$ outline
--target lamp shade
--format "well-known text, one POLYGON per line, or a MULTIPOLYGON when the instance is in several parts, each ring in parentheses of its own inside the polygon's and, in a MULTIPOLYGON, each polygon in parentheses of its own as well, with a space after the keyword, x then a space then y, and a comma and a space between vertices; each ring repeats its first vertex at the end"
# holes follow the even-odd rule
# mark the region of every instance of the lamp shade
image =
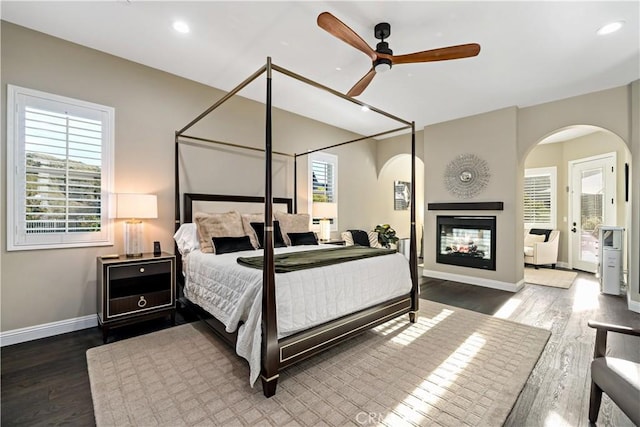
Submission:
POLYGON ((313 218, 319 218, 323 219, 328 218, 328 219, 337 217, 337 203, 321 202, 313 203, 313 218))
POLYGON ((157 210, 157 196, 149 194, 138 194, 118 193, 116 199, 116 218, 139 219, 149 219, 158 217, 157 210))

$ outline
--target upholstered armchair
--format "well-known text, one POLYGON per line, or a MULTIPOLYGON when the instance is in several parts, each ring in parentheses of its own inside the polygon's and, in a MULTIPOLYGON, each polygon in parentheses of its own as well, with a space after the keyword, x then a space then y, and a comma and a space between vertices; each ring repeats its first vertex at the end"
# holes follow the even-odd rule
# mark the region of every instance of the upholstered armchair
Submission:
POLYGON ((607 340, 607 332, 613 332, 640 337, 640 329, 589 321, 588 325, 596 330, 596 336, 594 354, 594 358, 591 364, 591 387, 589 409, 589 420, 593 423, 597 422, 603 392, 607 394, 611 399, 636 425, 640 426, 640 363, 606 356, 607 340))
POLYGON ((530 229, 532 230, 525 230, 524 239, 524 263, 534 265, 536 269, 541 265, 550 265, 555 269, 557 261, 560 231, 556 230, 530 229))

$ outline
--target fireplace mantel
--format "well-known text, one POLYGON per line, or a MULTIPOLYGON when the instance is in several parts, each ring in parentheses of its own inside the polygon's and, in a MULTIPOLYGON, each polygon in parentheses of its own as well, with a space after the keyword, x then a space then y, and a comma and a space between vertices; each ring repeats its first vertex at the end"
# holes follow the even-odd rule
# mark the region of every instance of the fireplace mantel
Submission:
POLYGON ((504 202, 446 202, 444 203, 428 203, 428 210, 495 210, 504 210, 504 202))

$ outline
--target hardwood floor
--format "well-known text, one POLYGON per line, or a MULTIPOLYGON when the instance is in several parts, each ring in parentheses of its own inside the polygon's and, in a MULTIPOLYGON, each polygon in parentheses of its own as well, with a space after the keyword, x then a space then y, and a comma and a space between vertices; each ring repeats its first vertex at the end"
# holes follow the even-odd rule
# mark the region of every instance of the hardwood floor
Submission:
MULTIPOLYGON (((589 370, 595 339, 595 331, 586 325, 589 319, 640 327, 640 315, 627 309, 626 298, 600 294, 597 280, 590 274, 580 273, 570 289, 564 289, 528 284, 517 294, 469 285, 428 279, 421 287, 421 297, 448 304, 481 312, 525 324, 550 330, 552 334, 538 362, 504 425, 514 427, 529 426, 588 426, 588 408, 590 383, 589 370)), ((608 346, 610 355, 640 362, 640 339, 609 333, 608 346)), ((604 395, 597 426, 634 426, 632 422, 604 395)))
MULTIPOLYGON (((91 426, 95 424, 89 379, 87 371, 86 351, 91 348, 102 345, 102 333, 98 327, 0 348, 1 358, 0 426, 43 426, 54 425, 91 426)), ((136 325, 111 330, 108 342, 124 339, 166 328, 171 326, 169 319, 156 319, 136 325)), ((176 325, 197 319, 179 313, 176 317, 176 325)))
MULTIPOLYGON (((569 290, 527 284, 518 294, 439 280, 423 279, 420 297, 551 330, 552 336, 506 422, 505 426, 587 426, 589 382, 588 371, 592 355, 595 332, 587 326, 587 320, 591 319, 628 324, 640 328, 640 314, 627 311, 625 298, 603 295, 598 292, 598 283, 589 275, 581 273, 569 290)), ((0 418, 2 426, 37 426, 66 424, 76 426, 89 426, 95 423, 86 363, 85 350, 102 344, 101 332, 95 328, 1 348, 1 407, 0 418)), ((610 353, 640 362, 640 342, 613 333, 609 341, 610 353)), ((632 426, 631 422, 605 395, 599 419, 599 426, 632 426)), ((127 338, 171 326, 164 320, 155 320, 131 327, 114 330, 110 341, 127 338)), ((180 313, 176 319, 178 324, 195 320, 189 313, 180 313)))

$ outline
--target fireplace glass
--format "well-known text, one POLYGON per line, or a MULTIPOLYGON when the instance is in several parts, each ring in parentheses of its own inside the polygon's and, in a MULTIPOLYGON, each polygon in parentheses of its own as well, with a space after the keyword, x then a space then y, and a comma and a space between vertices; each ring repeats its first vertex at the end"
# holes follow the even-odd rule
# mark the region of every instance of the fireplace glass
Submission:
POLYGON ((441 263, 481 269, 496 270, 495 254, 496 240, 496 216, 437 216, 437 223, 436 262, 441 263))

